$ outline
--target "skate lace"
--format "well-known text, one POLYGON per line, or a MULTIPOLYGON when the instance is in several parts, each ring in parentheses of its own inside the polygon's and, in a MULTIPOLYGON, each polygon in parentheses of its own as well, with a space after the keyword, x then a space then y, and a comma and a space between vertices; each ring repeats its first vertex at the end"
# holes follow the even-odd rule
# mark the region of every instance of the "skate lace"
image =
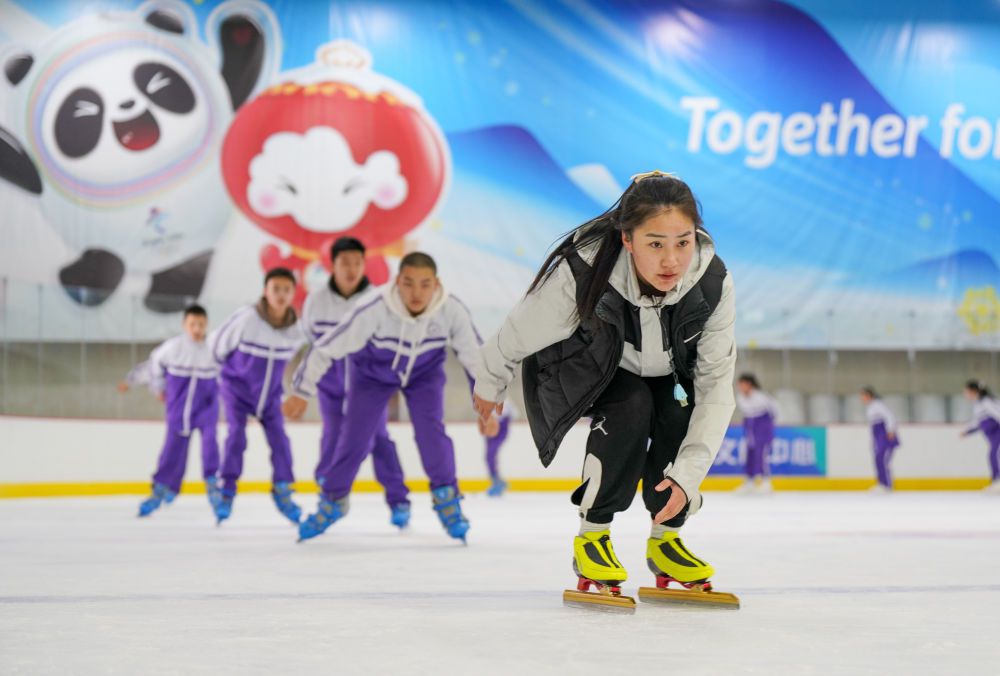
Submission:
POLYGON ((333 523, 344 515, 336 502, 323 501, 315 514, 308 518, 316 524, 322 525, 328 522, 333 523))
POLYGON ((443 523, 447 526, 453 525, 462 519, 462 514, 459 507, 460 497, 457 493, 452 498, 439 502, 435 499, 434 510, 438 512, 443 523), (448 513, 449 508, 453 508, 448 513))

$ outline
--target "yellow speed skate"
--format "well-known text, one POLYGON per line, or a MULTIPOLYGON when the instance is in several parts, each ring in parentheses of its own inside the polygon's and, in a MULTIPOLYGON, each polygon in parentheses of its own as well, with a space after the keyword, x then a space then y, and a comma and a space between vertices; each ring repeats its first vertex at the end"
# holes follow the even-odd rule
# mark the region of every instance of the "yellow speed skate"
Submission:
POLYGON ((640 587, 639 592, 639 599, 646 602, 677 603, 719 608, 738 609, 740 602, 734 594, 715 592, 709 579, 714 573, 713 567, 690 552, 683 543, 677 532, 667 532, 660 538, 650 538, 647 542, 647 565, 656 577, 656 587, 640 587), (677 583, 682 589, 669 589, 670 583, 677 583))
POLYGON ((635 599, 622 595, 620 586, 627 578, 627 572, 618 560, 611 543, 609 530, 604 531, 586 533, 575 538, 573 568, 578 578, 577 590, 564 590, 563 599, 565 605, 617 612, 635 613, 635 599))

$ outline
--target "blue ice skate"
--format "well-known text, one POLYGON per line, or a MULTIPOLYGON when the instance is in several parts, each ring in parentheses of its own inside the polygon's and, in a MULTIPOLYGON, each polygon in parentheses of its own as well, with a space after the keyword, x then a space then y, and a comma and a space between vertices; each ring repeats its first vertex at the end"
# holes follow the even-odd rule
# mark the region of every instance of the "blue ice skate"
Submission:
POLYGON ((467 519, 463 516, 460 505, 461 495, 454 486, 444 486, 432 490, 434 509, 437 513, 446 532, 452 537, 466 542, 465 537, 470 525, 467 519))
POLYGON ((208 499, 214 511, 222 498, 217 478, 213 476, 205 477, 205 488, 208 499))
POLYGON ((279 482, 274 484, 271 493, 275 504, 279 511, 294 524, 298 525, 300 521, 302 510, 291 498, 294 491, 290 482, 279 482))
POLYGON ((392 525, 396 526, 402 530, 408 527, 411 515, 410 503, 399 503, 391 506, 391 516, 390 521, 392 525))
POLYGON ((499 477, 493 477, 490 486, 487 491, 487 495, 491 497, 501 497, 508 487, 508 482, 507 482, 499 477))
POLYGON ((149 497, 140 504, 138 517, 145 517, 157 510, 163 502, 170 503, 173 501, 177 494, 162 483, 154 483, 152 493, 149 497))
POLYGON ((235 489, 225 488, 221 489, 219 502, 214 507, 215 514, 217 519, 217 525, 221 525, 222 522, 230 517, 235 495, 235 489))
POLYGON ((320 500, 316 513, 311 515, 299 524, 299 542, 313 538, 323 533, 334 523, 346 515, 346 500, 331 501, 324 496, 320 500))

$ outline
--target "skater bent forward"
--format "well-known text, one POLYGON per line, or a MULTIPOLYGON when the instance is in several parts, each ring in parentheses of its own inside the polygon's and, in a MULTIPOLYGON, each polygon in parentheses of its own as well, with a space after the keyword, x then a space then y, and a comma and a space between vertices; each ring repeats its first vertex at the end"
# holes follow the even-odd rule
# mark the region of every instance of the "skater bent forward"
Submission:
POLYGON ((638 175, 611 209, 576 229, 546 261, 526 295, 510 313, 498 333, 484 345, 475 390, 475 407, 483 420, 500 411, 516 367, 521 365, 527 418, 543 464, 550 464, 566 432, 583 416, 591 419, 581 483, 570 499, 580 509, 580 531, 574 542, 574 566, 583 586, 595 581, 599 589, 616 588, 628 577, 611 544, 610 527, 614 515, 628 508, 642 479, 642 498, 652 520, 646 555, 660 587, 672 581, 705 589, 714 569, 680 542, 679 529, 703 505, 699 489, 720 447, 734 408, 733 381, 735 361, 733 281, 702 224, 699 206, 688 185, 670 174, 652 172, 638 175))

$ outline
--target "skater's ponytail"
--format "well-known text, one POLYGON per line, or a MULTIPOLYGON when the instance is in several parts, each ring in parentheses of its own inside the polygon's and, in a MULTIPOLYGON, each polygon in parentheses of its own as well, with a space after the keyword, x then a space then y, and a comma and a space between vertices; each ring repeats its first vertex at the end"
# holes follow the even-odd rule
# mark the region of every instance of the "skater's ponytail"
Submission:
POLYGON ((966 388, 976 394, 977 399, 982 400, 982 399, 993 398, 992 392, 980 380, 973 379, 966 382, 966 388))
POLYGON ((528 290, 529 294, 542 286, 573 249, 581 251, 600 242, 599 248, 592 264, 593 274, 583 295, 578 295, 577 312, 581 322, 592 321, 599 300, 605 291, 613 269, 623 248, 622 232, 630 237, 632 232, 648 219, 668 210, 676 209, 691 220, 696 229, 702 228, 701 207, 688 185, 673 175, 655 171, 634 176, 629 186, 610 209, 573 230, 546 259, 528 290))

